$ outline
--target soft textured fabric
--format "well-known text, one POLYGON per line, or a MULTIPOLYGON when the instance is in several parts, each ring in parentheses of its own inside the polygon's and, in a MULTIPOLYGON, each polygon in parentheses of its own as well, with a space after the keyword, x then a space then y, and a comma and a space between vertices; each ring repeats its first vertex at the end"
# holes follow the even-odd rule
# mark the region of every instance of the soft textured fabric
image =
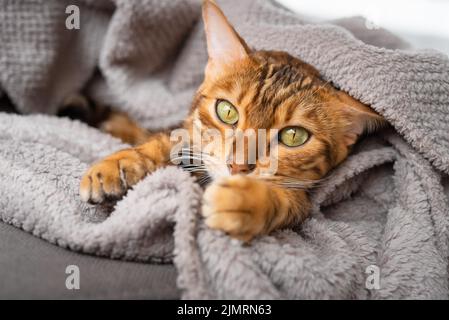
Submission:
MULTIPOLYGON (((263 0, 219 1, 227 16, 252 48, 284 50, 315 66, 325 79, 381 113, 392 125, 391 130, 362 141, 351 156, 314 191, 312 217, 302 224, 256 239, 248 246, 204 226, 200 213, 201 190, 188 174, 175 167, 165 168, 147 177, 113 207, 86 205, 78 199, 78 185, 81 175, 91 162, 125 146, 116 140, 80 123, 45 115, 0 115, 0 212, 2 220, 49 241, 70 249, 103 256, 142 261, 174 262, 178 271, 177 283, 185 298, 348 298, 365 299, 394 298, 448 298, 449 217, 447 179, 449 171, 449 59, 436 51, 416 51, 386 30, 369 28, 362 18, 345 19, 323 24, 312 24, 272 2, 263 0), (367 268, 372 265, 380 268, 380 288, 372 290, 366 288, 367 268)), ((0 87, 20 111, 27 113, 41 112, 53 114, 66 96, 82 88, 94 99, 128 112, 144 126, 155 129, 176 125, 187 114, 193 94, 201 80, 207 60, 199 1, 114 0, 78 2, 81 12, 81 30, 64 29, 66 1, 22 1, 0 0, 0 87)))

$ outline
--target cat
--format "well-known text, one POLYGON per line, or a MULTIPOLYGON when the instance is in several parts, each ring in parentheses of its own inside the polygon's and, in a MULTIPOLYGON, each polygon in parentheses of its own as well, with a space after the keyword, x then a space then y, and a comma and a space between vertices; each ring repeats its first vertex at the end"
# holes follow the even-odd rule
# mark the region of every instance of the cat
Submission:
MULTIPOLYGON (((213 163, 205 161, 190 171, 206 171, 213 180, 205 187, 201 210, 207 227, 223 231, 232 237, 247 242, 260 235, 268 234, 273 230, 301 222, 309 216, 311 206, 308 191, 346 158, 361 135, 379 129, 387 122, 370 108, 324 81, 314 67, 285 52, 251 50, 231 25, 217 4, 211 0, 204 0, 202 11, 206 34, 208 58, 203 82, 194 97, 191 111, 182 127, 192 134, 196 131, 213 128, 223 134, 223 144, 235 144, 235 137, 224 136, 225 129, 278 129, 277 171, 270 176, 260 174, 259 162, 251 163, 245 158, 243 163, 227 163, 217 155, 213 163)), ((116 114, 102 126, 105 130, 117 136, 125 136, 128 142, 138 143, 147 140, 142 144, 113 154, 93 165, 84 175, 80 184, 80 196, 84 200, 94 204, 121 197, 131 187, 147 175, 162 167, 173 164, 170 157, 174 143, 169 132, 152 133, 141 129, 124 114, 116 114)), ((202 154, 200 150, 190 154, 193 158, 202 154)))

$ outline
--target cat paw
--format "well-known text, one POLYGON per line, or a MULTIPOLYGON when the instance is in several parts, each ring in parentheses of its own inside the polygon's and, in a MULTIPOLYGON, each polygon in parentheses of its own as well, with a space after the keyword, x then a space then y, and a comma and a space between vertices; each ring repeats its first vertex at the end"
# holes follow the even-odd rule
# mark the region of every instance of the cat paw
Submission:
POLYGON ((202 213, 205 218, 205 222, 208 227, 224 231, 233 237, 243 241, 248 242, 256 236, 265 232, 269 216, 270 208, 272 208, 269 185, 263 181, 239 175, 234 175, 215 182, 207 188, 204 194, 203 199, 202 213))
POLYGON ((80 185, 80 196, 82 200, 91 203, 101 203, 105 201, 117 199, 124 195, 128 189, 144 178, 146 174, 154 170, 154 166, 152 162, 141 155, 133 149, 129 149, 118 152, 93 165, 85 174, 82 179, 80 185))

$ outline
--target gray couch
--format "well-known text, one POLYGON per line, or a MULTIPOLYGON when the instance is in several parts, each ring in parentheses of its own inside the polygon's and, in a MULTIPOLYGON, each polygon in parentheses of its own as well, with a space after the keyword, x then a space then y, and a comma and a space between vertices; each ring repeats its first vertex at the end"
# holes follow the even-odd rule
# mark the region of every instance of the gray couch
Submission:
POLYGON ((35 237, 12 226, 0 222, 0 299, 177 299, 180 295, 176 286, 176 268, 172 265, 146 264, 120 261, 80 254, 66 250, 35 237), (80 290, 67 290, 65 283, 68 276, 65 272, 68 265, 75 265, 79 267, 80 273, 80 290))

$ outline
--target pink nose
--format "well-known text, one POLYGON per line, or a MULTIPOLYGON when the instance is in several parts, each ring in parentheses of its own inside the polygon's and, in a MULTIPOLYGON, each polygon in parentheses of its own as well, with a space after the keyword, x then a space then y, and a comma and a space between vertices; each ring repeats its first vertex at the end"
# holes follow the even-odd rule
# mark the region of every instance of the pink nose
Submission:
POLYGON ((240 165, 236 164, 229 164, 228 166, 232 175, 237 174, 248 174, 254 170, 256 166, 255 164, 244 164, 240 165))

